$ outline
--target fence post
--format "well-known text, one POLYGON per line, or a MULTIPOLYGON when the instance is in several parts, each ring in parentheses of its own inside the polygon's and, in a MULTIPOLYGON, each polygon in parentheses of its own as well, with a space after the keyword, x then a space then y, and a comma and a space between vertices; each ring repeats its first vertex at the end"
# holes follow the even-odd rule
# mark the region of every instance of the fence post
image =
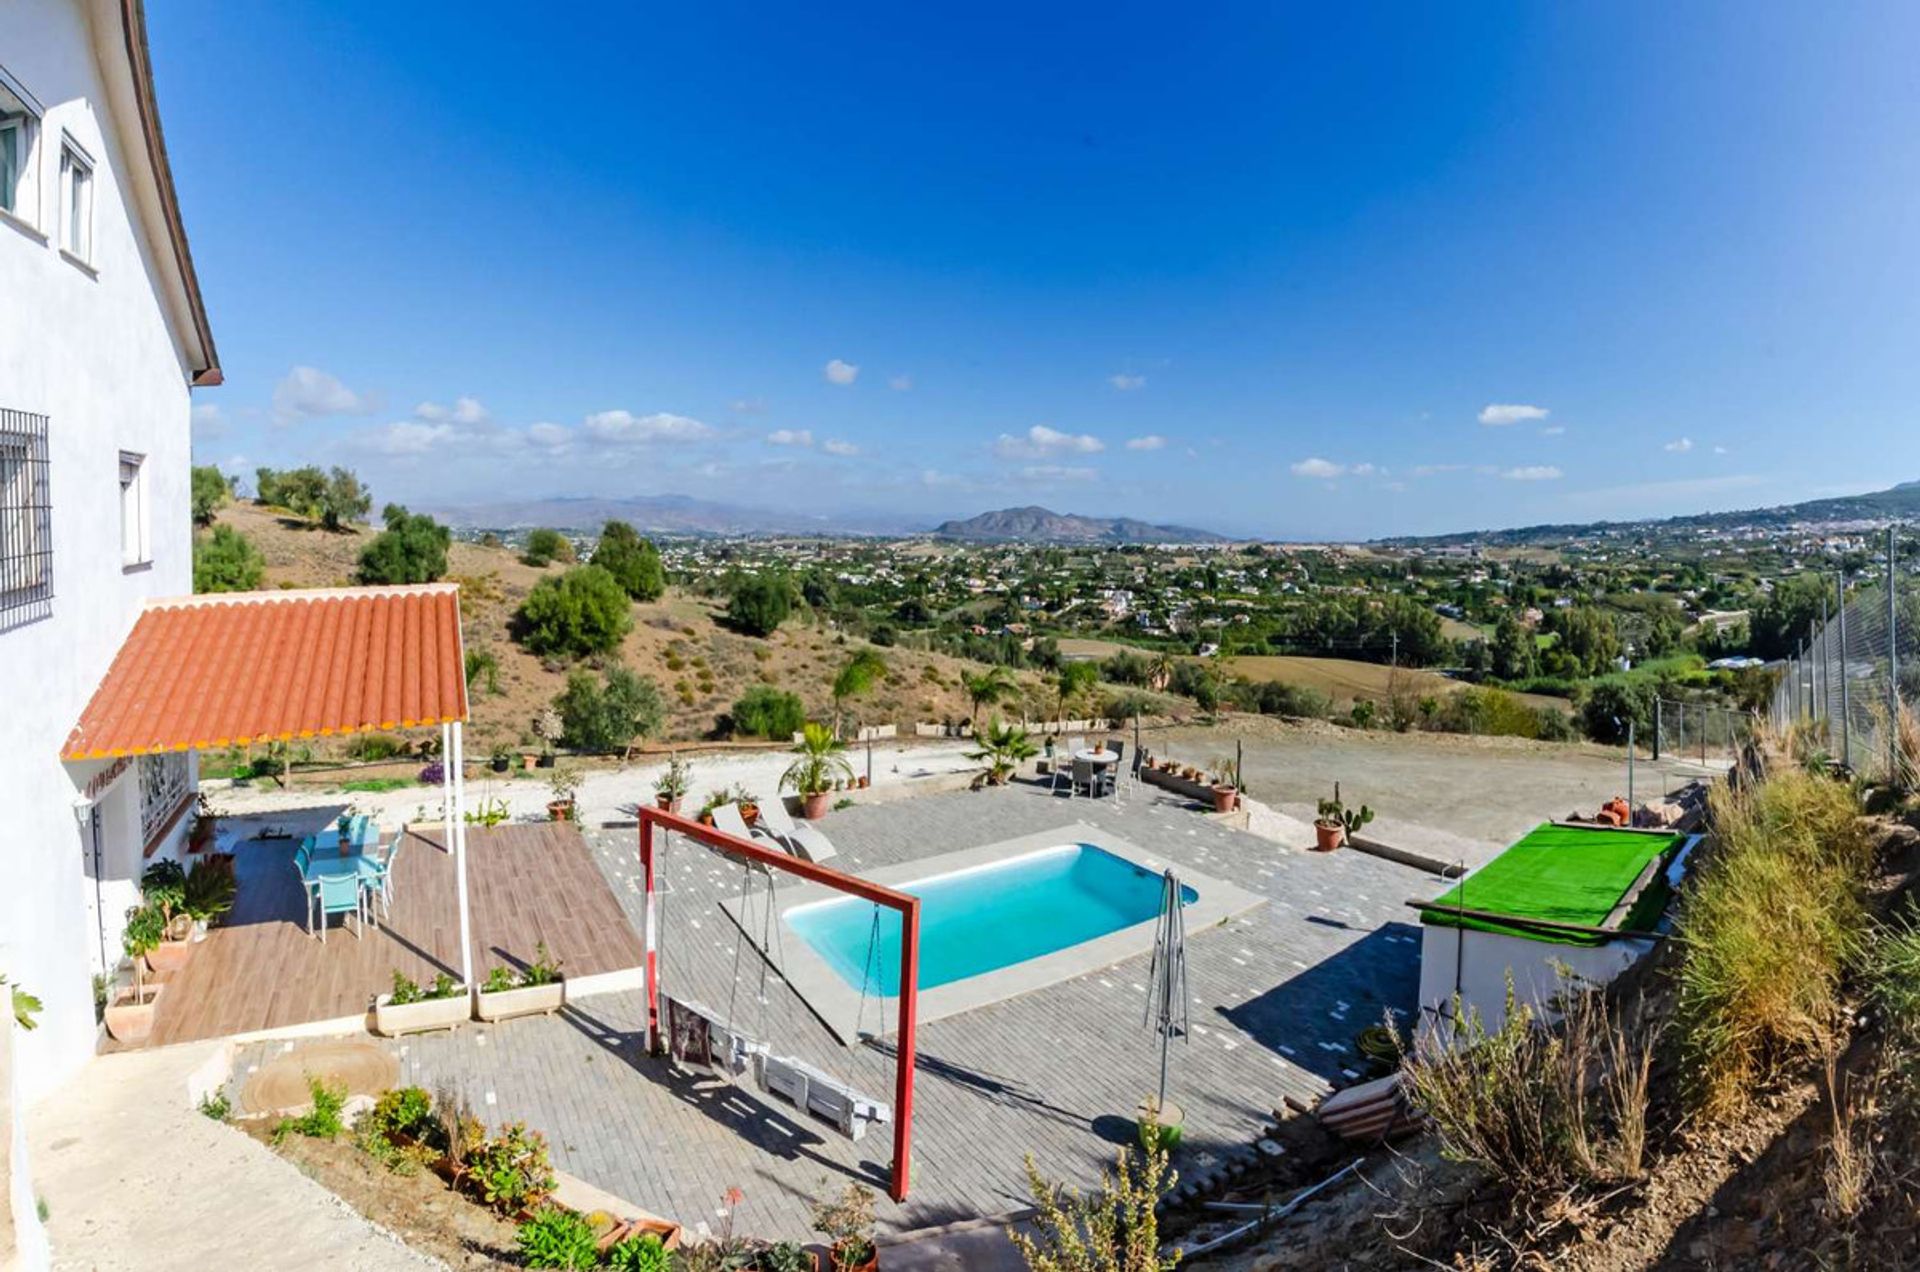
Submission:
POLYGON ((1890 525, 1887 532, 1886 565, 1889 676, 1888 691, 1889 713, 1889 761, 1888 780, 1897 782, 1900 768, 1899 757, 1898 722, 1899 712, 1897 614, 1895 590, 1895 528, 1890 525))
POLYGON ((1843 569, 1837 573, 1837 616, 1839 649, 1838 660, 1840 675, 1841 730, 1842 763, 1851 768, 1850 733, 1850 696, 1847 658, 1845 574, 1843 569))
POLYGON ((1700 764, 1705 767, 1707 756, 1708 706, 1703 701, 1700 705, 1700 764))

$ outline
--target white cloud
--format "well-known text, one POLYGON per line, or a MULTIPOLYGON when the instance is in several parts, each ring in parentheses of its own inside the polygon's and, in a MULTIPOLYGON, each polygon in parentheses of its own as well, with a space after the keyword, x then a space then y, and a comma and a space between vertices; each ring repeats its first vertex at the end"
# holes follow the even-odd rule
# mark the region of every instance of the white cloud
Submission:
POLYGON ((961 487, 969 484, 966 479, 959 475, 932 469, 925 469, 919 477, 923 486, 938 488, 947 487, 961 487))
POLYGON ((737 413, 746 414, 758 414, 766 411, 766 404, 763 398, 739 398, 729 403, 729 409, 737 413))
POLYGON ((822 444, 822 450, 828 454, 844 457, 850 457, 860 453, 860 448, 855 444, 847 441, 835 439, 829 439, 822 444))
POLYGON ((824 378, 830 383, 841 386, 851 386, 855 381, 859 372, 858 366, 836 358, 826 363, 823 369, 824 378))
POLYGON ((1479 423, 1489 426, 1506 426, 1529 421, 1544 420, 1550 413, 1548 409, 1533 405, 1492 403, 1483 408, 1478 415, 1479 423))
POLYGON ((1331 480, 1342 475, 1347 471, 1346 466, 1318 457, 1311 457, 1294 463, 1289 467, 1295 476, 1311 479, 1331 480))
POLYGON ((810 430, 795 430, 782 428, 769 433, 765 440, 770 444, 778 446, 788 446, 804 448, 812 448, 815 441, 810 430))
POLYGON ((393 422, 372 434, 368 441, 372 448, 381 453, 394 456, 422 455, 455 438, 457 430, 451 423, 407 420, 393 422))
POLYGON ((1025 480, 1045 484, 1064 482, 1084 482, 1096 480, 1097 474, 1095 468, 1084 466, 1048 465, 1027 465, 1020 470, 1020 474, 1025 480))
POLYGON ((671 413, 653 413, 639 417, 621 408, 589 414, 583 423, 589 434, 599 440, 616 443, 646 444, 658 441, 691 441, 709 437, 714 432, 709 426, 693 418, 671 413))
POLYGON ((470 396, 462 396, 457 398, 451 407, 430 401, 423 401, 414 408, 415 418, 431 422, 450 421, 465 425, 476 425, 490 421, 490 414, 479 400, 470 396))
POLYGON ((221 461, 218 466, 221 470, 231 477, 238 477, 247 473, 252 466, 247 457, 236 453, 221 461))
POLYGON ((1729 453, 1728 448, 1723 445, 1716 445, 1712 447, 1712 453, 1716 455, 1725 455, 1729 453))
POLYGON ((1384 475, 1384 470, 1378 468, 1370 462, 1364 462, 1353 466, 1349 471, 1352 475, 1362 477, 1373 476, 1377 474, 1384 475))
POLYGON ((557 450, 569 444, 573 437, 572 431, 564 426, 556 423, 541 421, 528 426, 526 433, 528 440, 536 446, 557 450))
POLYGON ((1093 454, 1105 451, 1105 444, 1089 434, 1072 435, 1043 425, 1034 425, 1022 438, 1002 433, 993 446, 995 453, 1003 458, 1034 459, 1066 454, 1093 454))
POLYGON ((276 423, 288 424, 319 417, 348 414, 364 414, 375 407, 373 397, 354 391, 333 375, 309 366, 296 366, 276 385, 272 399, 272 415, 276 423))
POLYGON ((1540 429, 1538 433, 1542 436, 1558 436, 1563 435, 1566 431, 1565 426, 1559 425, 1550 425, 1540 429))
POLYGON ((901 374, 889 378, 888 383, 889 388, 896 391, 910 391, 913 387, 913 379, 911 375, 901 374))
POLYGON ((225 431, 225 423, 219 404, 208 402, 194 404, 191 413, 191 431, 194 438, 204 440, 220 437, 225 431))
POLYGON ((1437 464, 1426 464, 1417 466, 1412 470, 1414 476, 1421 477, 1462 471, 1468 466, 1460 463, 1439 463, 1437 464))
POLYGON ((1119 373, 1109 377, 1109 383, 1117 390, 1124 392, 1131 392, 1143 388, 1146 383, 1146 376, 1137 374, 1119 373))
POLYGON ((1548 465, 1533 465, 1510 468, 1500 471, 1498 475, 1503 479, 1521 481, 1558 480, 1564 475, 1559 467, 1548 465))
POLYGON ((1690 437, 1681 437, 1665 444, 1663 450, 1672 453, 1685 453, 1691 451, 1695 445, 1690 437))
POLYGON ((1155 434, 1151 434, 1129 439, 1125 444, 1127 449, 1135 451, 1154 451, 1162 449, 1168 444, 1167 439, 1163 436, 1155 434))

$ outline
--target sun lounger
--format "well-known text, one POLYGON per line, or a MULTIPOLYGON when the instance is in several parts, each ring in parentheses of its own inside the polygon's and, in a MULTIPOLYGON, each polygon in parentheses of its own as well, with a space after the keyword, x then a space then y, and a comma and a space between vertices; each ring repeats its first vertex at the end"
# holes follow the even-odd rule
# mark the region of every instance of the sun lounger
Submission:
POLYGON ((782 840, 793 854, 815 862, 828 859, 837 855, 837 850, 829 838, 815 826, 795 822, 787 811, 783 803, 776 799, 761 807, 760 820, 770 833, 782 840))
POLYGON ((726 804, 716 807, 712 812, 715 828, 726 834, 758 844, 777 848, 790 854, 792 850, 787 843, 776 835, 758 828, 748 828, 737 804, 726 804))
POLYGON ((845 1083, 796 1058, 759 1055, 753 1058, 756 1076, 762 1089, 791 1103, 798 1109, 822 1118, 834 1125, 848 1139, 859 1141, 869 1125, 891 1121, 891 1110, 887 1104, 871 1099, 845 1083))

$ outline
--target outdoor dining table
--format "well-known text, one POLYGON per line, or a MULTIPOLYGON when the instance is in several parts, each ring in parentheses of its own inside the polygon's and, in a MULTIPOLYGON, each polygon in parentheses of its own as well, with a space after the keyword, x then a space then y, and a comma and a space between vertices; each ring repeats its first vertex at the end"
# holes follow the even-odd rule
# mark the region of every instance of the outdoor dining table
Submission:
POLYGON ((1073 752, 1072 757, 1076 762, 1085 762, 1096 766, 1092 785, 1093 789, 1091 793, 1096 793, 1105 780, 1104 770, 1107 766, 1115 764, 1120 757, 1111 748, 1097 751, 1089 747, 1073 752))

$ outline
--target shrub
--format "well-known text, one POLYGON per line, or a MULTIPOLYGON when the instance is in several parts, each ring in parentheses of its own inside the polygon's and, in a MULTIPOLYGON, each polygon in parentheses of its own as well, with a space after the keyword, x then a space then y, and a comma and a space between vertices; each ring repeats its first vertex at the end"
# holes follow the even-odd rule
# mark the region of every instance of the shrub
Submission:
POLYGON ((1651 738, 1656 690, 1652 682, 1643 678, 1622 681, 1600 681, 1583 687, 1577 704, 1582 730, 1591 739, 1605 743, 1623 744, 1627 737, 1627 722, 1632 721, 1638 739, 1651 738))
POLYGON ((503 1125, 497 1134, 472 1146, 466 1157, 468 1177, 485 1202, 501 1214, 512 1215, 536 1205, 551 1193, 555 1182, 544 1137, 528 1129, 522 1121, 503 1125))
POLYGON ((727 614, 728 624, 743 634, 759 637, 770 636, 790 614, 792 601, 788 580, 782 575, 770 571, 743 577, 735 585, 730 596, 727 614))
POLYGON ((1680 960, 1675 1015, 1692 1092, 1709 1117, 1731 1117, 1744 1109, 1753 1091, 1777 1075, 1783 1065, 1815 1053, 1831 1041, 1843 1008, 1840 998, 1841 977, 1861 947, 1867 921, 1859 893, 1872 853, 1849 788, 1798 770, 1783 770, 1743 789, 1717 785, 1709 799, 1716 847, 1700 869, 1678 922, 1680 960))
POLYGON ((1218 706, 1220 695, 1219 679, 1212 665, 1196 661, 1183 660, 1174 664, 1168 683, 1169 691, 1193 699, 1202 710, 1211 711, 1218 706))
POLYGON ((525 1266, 532 1268, 567 1269, 589 1269, 598 1263, 597 1237, 586 1219, 574 1211, 558 1206, 548 1205, 518 1227, 517 1241, 525 1266))
POLYGON ((438 580, 446 573, 451 532, 428 515, 409 513, 402 505, 390 504, 383 511, 384 530, 367 545, 359 558, 357 581, 364 585, 429 583, 438 580))
POLYGON ((366 1113, 363 1120, 372 1131, 390 1140, 402 1136, 417 1139, 430 1135, 436 1126, 431 1097, 427 1091, 417 1085, 387 1090, 377 1100, 373 1108, 366 1113))
POLYGON ((665 590, 665 571, 658 551, 652 542, 639 536, 633 527, 622 521, 607 521, 591 559, 592 563, 607 569, 632 599, 645 602, 658 599, 665 590))
POLYGON ((553 700, 562 722, 562 739, 565 745, 576 750, 595 751, 625 750, 636 739, 657 732, 664 721, 664 708, 657 685, 649 678, 642 678, 621 665, 607 670, 603 683, 597 683, 591 673, 580 669, 570 674, 565 690, 553 700))
MULTIPOLYGON (((668 1272, 672 1265, 671 1257, 657 1236, 647 1233, 626 1238, 609 1248, 605 1257, 605 1266, 615 1272, 668 1272)), ((810 1263, 801 1267, 811 1267, 810 1263)))
POLYGON ((284 472, 262 467, 256 472, 256 495, 260 503, 284 508, 298 515, 321 522, 326 529, 337 531, 366 516, 371 506, 371 497, 353 471, 337 466, 326 473, 314 465, 284 472))
POLYGON ((1288 717, 1325 718, 1332 712, 1332 700, 1325 694, 1310 688, 1276 680, 1258 684, 1251 708, 1262 714, 1288 717))
POLYGON ((190 495, 192 518, 195 525, 206 526, 211 524, 218 509, 230 500, 232 492, 232 481, 215 466, 194 466, 191 470, 191 488, 190 495))
POLYGON ((1042 1178, 1030 1153, 1025 1160, 1029 1188, 1037 1212, 1029 1232, 1011 1228, 1007 1232, 1031 1272, 1168 1272, 1180 1264, 1180 1251, 1160 1254, 1157 1206, 1176 1181, 1164 1150, 1120 1149, 1113 1172, 1103 1172, 1099 1192, 1089 1195, 1042 1178))
POLYGON ((606 652, 616 648, 632 626, 631 604, 625 592, 606 570, 591 565, 572 569, 559 576, 542 579, 529 594, 518 614, 520 639, 531 652, 542 654, 582 655, 606 652))
POLYGON ((223 1122, 229 1120, 232 1110, 231 1100, 223 1089, 204 1093, 199 1102, 198 1108, 202 1115, 214 1121, 223 1122))
POLYGON ((571 563, 577 559, 572 543, 558 531, 550 528, 537 528, 529 534, 526 547, 521 558, 524 563, 533 566, 544 566, 552 562, 571 563))
POLYGON ((1123 650, 1114 654, 1101 665, 1101 675, 1107 681, 1117 684, 1137 686, 1149 685, 1152 677, 1152 663, 1144 656, 1129 650, 1123 650))
POLYGON ((485 647, 466 650, 464 661, 465 677, 470 686, 477 683, 481 684, 489 694, 497 695, 501 693, 499 682, 499 664, 497 656, 485 647))
POLYGON ((245 535, 229 526, 219 524, 208 535, 196 537, 193 547, 193 586, 196 593, 247 591, 259 588, 264 578, 265 562, 259 551, 245 535))
POLYGON ((804 707, 798 696, 760 683, 752 687, 733 704, 730 712, 731 730, 736 735, 755 736, 773 740, 786 740, 800 730, 805 721, 804 707))
POLYGON ((305 1137, 331 1140, 337 1138, 345 1128, 342 1115, 347 1093, 345 1084, 330 1084, 315 1078, 309 1078, 309 1088, 312 1104, 308 1112, 296 1117, 284 1118, 276 1124, 272 1132, 275 1143, 294 1132, 305 1137))
POLYGON ((354 736, 347 744, 346 751, 350 758, 366 761, 377 761, 407 753, 408 747, 404 740, 394 735, 382 733, 366 733, 354 736))

